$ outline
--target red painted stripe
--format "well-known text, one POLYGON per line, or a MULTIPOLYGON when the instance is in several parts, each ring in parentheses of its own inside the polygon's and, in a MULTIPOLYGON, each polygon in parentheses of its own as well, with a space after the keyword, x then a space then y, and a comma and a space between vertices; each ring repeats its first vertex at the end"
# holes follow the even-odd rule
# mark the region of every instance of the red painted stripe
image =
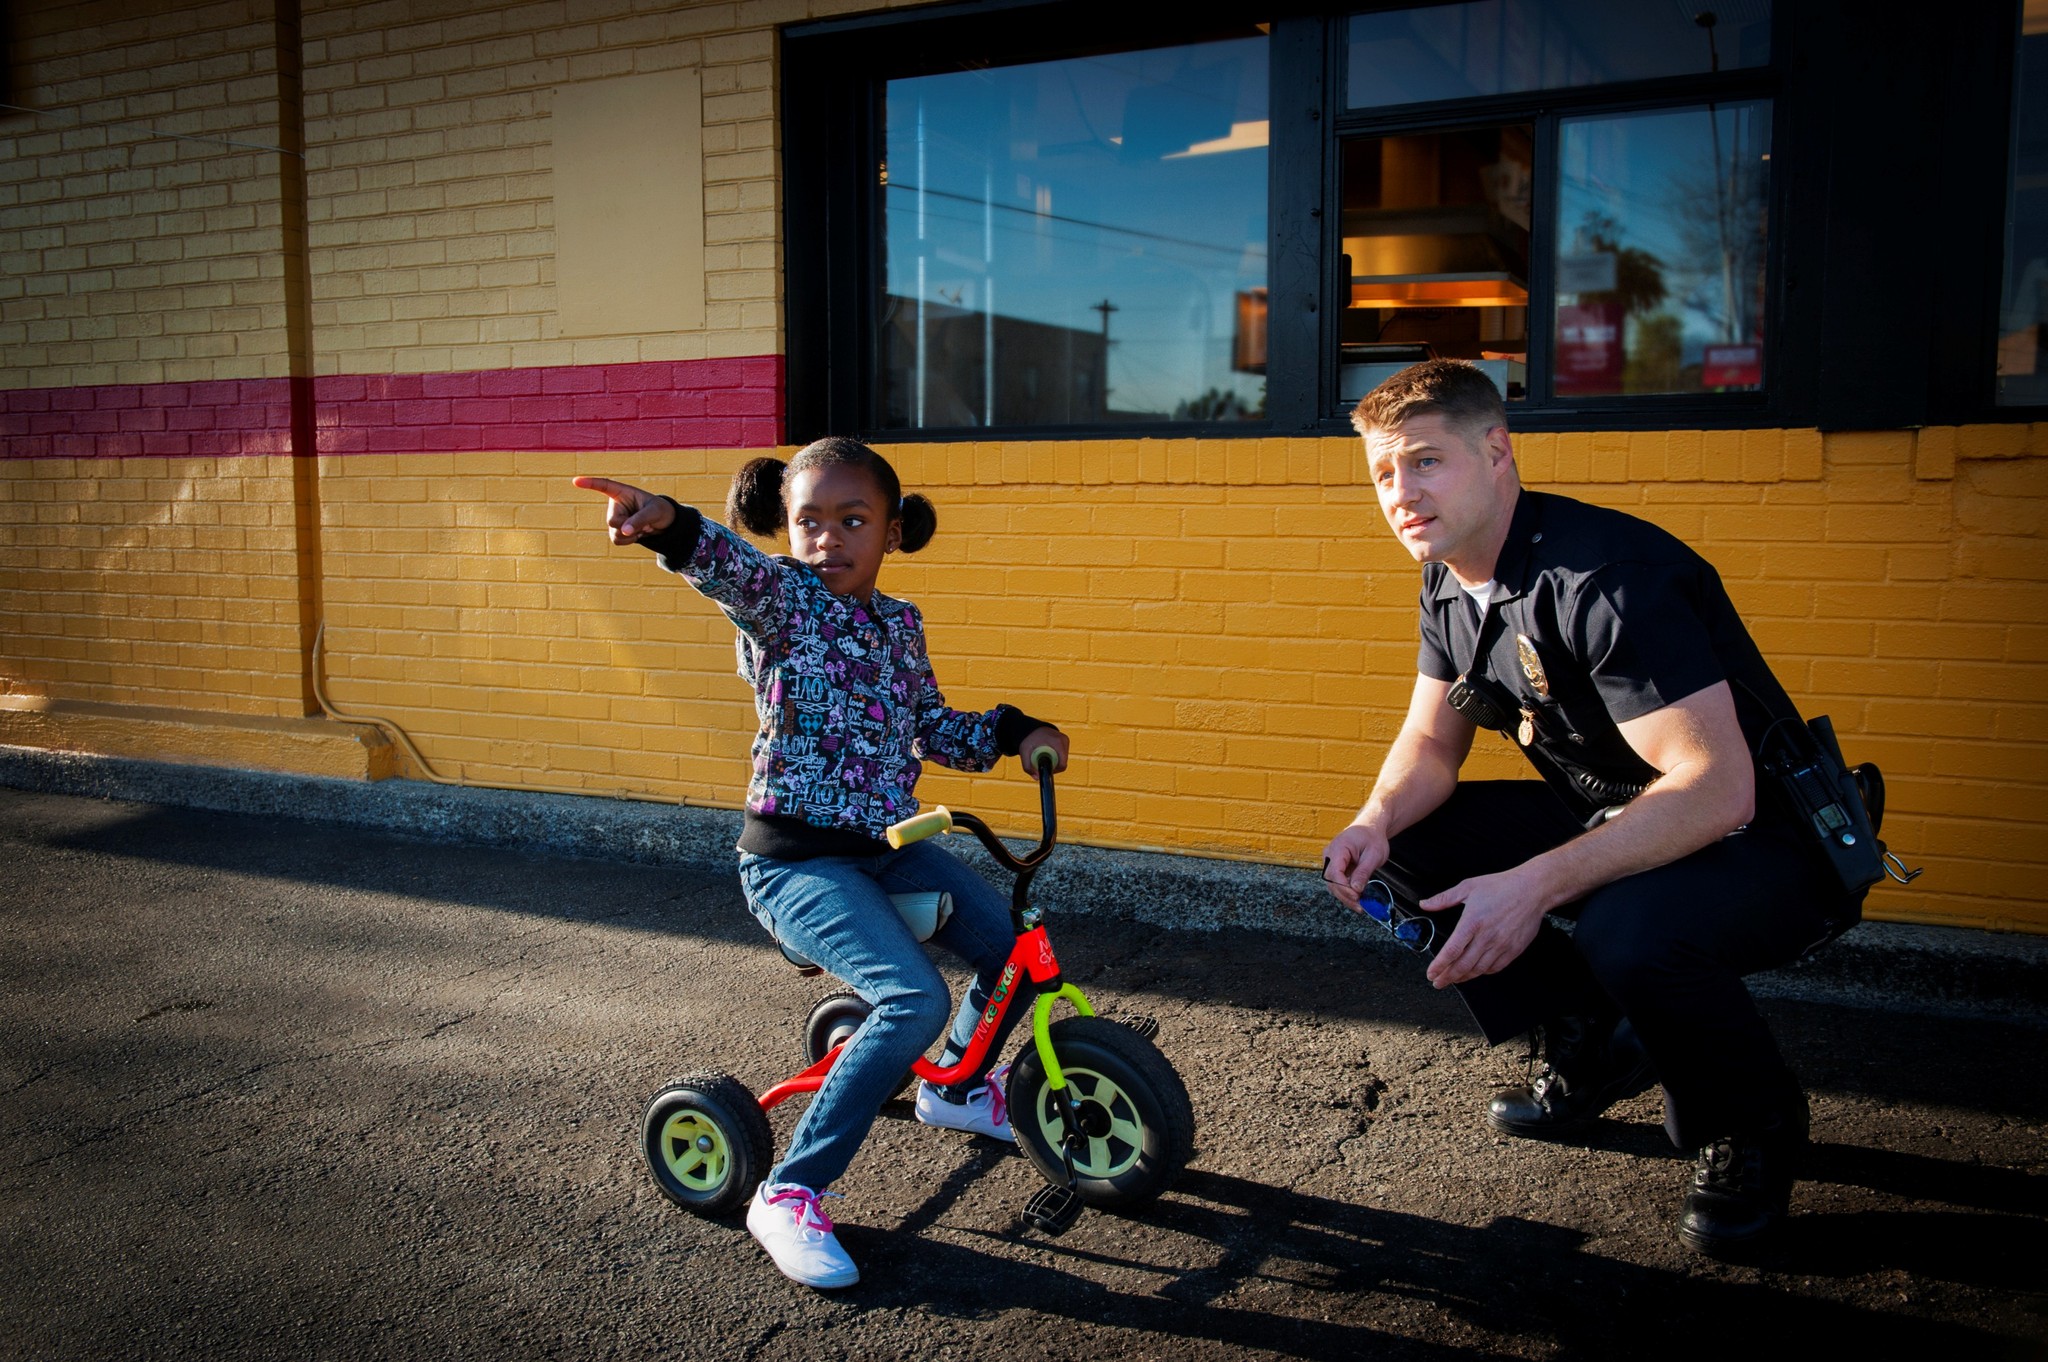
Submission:
MULTIPOLYGON (((551 452, 776 446, 783 440, 783 361, 778 355, 722 359, 424 374, 327 376, 312 380, 312 416, 319 454, 406 453, 490 450, 551 452)), ((0 457, 269 456, 293 453, 292 380, 267 379, 0 391, 0 457)))
POLYGON ((291 453, 291 381, 283 378, 0 391, 0 458, 281 455, 291 453))

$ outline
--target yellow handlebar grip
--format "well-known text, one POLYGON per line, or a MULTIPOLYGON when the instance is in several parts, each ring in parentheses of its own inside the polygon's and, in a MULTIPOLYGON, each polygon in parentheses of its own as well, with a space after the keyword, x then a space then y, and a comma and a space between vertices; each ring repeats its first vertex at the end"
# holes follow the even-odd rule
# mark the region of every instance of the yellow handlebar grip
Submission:
POLYGON ((935 806, 928 810, 887 828, 886 839, 891 848, 899 849, 906 845, 941 833, 950 832, 953 826, 952 816, 944 806, 935 806))
POLYGON ((1030 753, 1027 764, 1049 770, 1057 763, 1057 753, 1049 746, 1039 746, 1030 753))

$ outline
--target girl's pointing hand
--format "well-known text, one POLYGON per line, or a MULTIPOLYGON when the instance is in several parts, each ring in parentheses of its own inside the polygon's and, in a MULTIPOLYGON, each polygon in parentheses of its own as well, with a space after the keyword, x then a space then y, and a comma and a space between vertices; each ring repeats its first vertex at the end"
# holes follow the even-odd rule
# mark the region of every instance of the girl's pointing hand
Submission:
POLYGON ((578 476, 572 481, 577 488, 601 493, 611 500, 607 523, 611 542, 616 545, 635 543, 647 536, 667 529, 675 520, 674 508, 666 498, 626 484, 602 477, 578 476))

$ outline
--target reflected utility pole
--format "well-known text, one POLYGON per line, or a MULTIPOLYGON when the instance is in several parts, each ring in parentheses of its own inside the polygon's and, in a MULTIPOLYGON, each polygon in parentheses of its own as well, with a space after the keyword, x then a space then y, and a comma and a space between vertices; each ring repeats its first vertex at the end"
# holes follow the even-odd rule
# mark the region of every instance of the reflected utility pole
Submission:
POLYGON ((983 222, 983 340, 984 426, 993 426, 995 422, 994 290, 993 251, 993 185, 991 161, 984 169, 983 222))
POLYGON ((1110 340, 1110 315, 1120 309, 1106 297, 1103 301, 1089 308, 1102 314, 1102 386, 1101 409, 1105 416, 1109 409, 1109 398, 1111 390, 1107 380, 1110 340))
MULTIPOLYGON (((1716 199, 1717 232, 1720 247, 1724 301, 1724 340, 1731 345, 1737 342, 1732 262, 1729 233, 1727 199, 1729 195, 1724 193, 1719 171, 1721 150, 1717 105, 1710 100, 1708 107, 1712 145, 1712 177, 1716 199)), ((1714 30, 1718 21, 1715 11, 1705 10, 1694 15, 1694 23, 1706 31, 1710 50, 1710 72, 1718 74, 1718 52, 1714 30)))
POLYGON ((928 235, 925 194, 927 180, 925 102, 921 95, 917 105, 915 132, 916 142, 916 220, 917 240, 914 362, 915 366, 914 401, 915 425, 922 428, 926 421, 927 348, 926 314, 928 235))

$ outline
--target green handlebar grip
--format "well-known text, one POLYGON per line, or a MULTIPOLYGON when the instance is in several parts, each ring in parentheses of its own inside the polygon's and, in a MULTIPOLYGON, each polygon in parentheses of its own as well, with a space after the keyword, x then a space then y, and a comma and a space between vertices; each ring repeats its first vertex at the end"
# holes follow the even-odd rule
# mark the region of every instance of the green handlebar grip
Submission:
POLYGON ((936 806, 931 809, 895 824, 887 828, 886 839, 891 848, 899 849, 906 845, 952 830, 953 824, 951 813, 943 806, 936 806))
POLYGON ((1057 763, 1057 754, 1051 746, 1041 745, 1030 752, 1027 764, 1049 770, 1057 763))

